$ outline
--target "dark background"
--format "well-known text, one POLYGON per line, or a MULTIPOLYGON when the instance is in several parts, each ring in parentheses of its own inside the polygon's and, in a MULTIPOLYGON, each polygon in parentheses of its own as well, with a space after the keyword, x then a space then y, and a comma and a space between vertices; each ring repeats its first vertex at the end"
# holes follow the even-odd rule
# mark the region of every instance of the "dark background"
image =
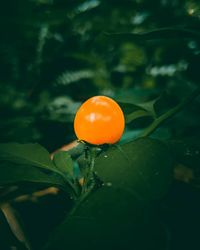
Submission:
MULTIPOLYGON (((94 95, 102 94, 110 96, 119 101, 135 103, 149 101, 162 94, 166 95, 164 103, 158 105, 164 109, 172 106, 196 87, 199 83, 200 47, 199 49, 200 7, 198 1, 149 1, 145 0, 129 1, 92 1, 32 0, 27 1, 19 0, 13 1, 9 0, 1 3, 0 14, 0 29, 1 33, 0 46, 0 130, 0 141, 39 142, 51 151, 75 138, 72 125, 74 114, 81 102, 94 95), (127 35, 111 36, 112 33, 132 33, 147 35, 136 37, 131 37, 127 35), (147 32, 159 30, 156 34, 151 35, 147 32), (176 30, 185 30, 189 32, 183 33, 176 30), (166 32, 158 29, 169 28, 166 32)), ((191 133, 198 132, 199 117, 196 105, 186 113, 173 121, 172 129, 167 128, 161 132, 170 137, 184 132, 191 133)), ((133 130, 125 137, 134 136, 133 130)))
MULTIPOLYGON (((117 101, 137 104, 151 101, 161 96, 156 107, 158 113, 162 114, 182 100, 200 84, 200 2, 189 0, 122 0, 92 0, 88 1, 74 0, 8 0, 1 2, 0 11, 0 142, 37 142, 41 144, 51 152, 56 149, 76 139, 73 129, 73 119, 77 109, 83 101, 94 95, 108 95, 117 101), (137 35, 131 37, 130 32, 137 35)), ((175 181, 169 195, 163 202, 162 216, 167 223, 171 242, 165 249, 199 249, 199 243, 199 175, 199 157, 192 161, 188 160, 186 151, 186 157, 182 159, 181 163, 196 170, 195 186, 175 181)), ((191 138, 192 143, 199 146, 200 130, 200 99, 198 98, 180 113, 166 123, 154 133, 153 137, 165 140, 177 138, 191 138)), ((29 231, 34 235, 32 241, 38 240, 36 245, 43 241, 42 231, 48 227, 52 227, 61 219, 58 215, 50 226, 48 216, 53 214, 55 202, 51 197, 49 201, 41 200, 39 205, 27 204, 18 208, 28 222, 29 231), (35 224, 35 217, 43 222, 39 230, 35 224), (52 207, 47 215, 46 208, 50 203, 52 207), (33 213, 31 221, 28 215, 33 213)), ((145 119, 127 125, 122 141, 132 140, 149 123, 145 119)), ((9 230, 2 221, 4 234, 9 236, 9 230)), ((56 202, 62 203, 62 198, 57 198, 56 202)), ((61 208, 56 207, 57 211, 61 208)))

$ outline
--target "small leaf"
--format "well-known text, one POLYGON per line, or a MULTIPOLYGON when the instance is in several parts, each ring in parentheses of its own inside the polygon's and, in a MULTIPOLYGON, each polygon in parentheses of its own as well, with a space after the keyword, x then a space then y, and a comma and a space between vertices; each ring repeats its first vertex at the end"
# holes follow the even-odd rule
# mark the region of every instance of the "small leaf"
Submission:
POLYGON ((68 153, 72 158, 72 159, 76 159, 78 157, 82 154, 83 154, 85 147, 86 146, 82 143, 78 143, 75 147, 73 147, 67 151, 68 153))
POLYGON ((119 104, 123 111, 125 116, 125 122, 128 123, 129 123, 136 119, 144 117, 154 117, 154 112, 153 107, 149 108, 151 106, 147 105, 145 107, 145 103, 143 104, 139 104, 127 103, 119 102, 119 104))
POLYGON ((144 108, 143 108, 138 105, 132 103, 118 102, 118 103, 123 111, 123 112, 125 116, 135 111, 140 110, 144 110, 144 108))
POLYGON ((142 103, 139 104, 139 106, 147 111, 154 117, 156 117, 155 106, 155 104, 159 98, 160 97, 156 98, 150 101, 142 103))
POLYGON ((151 114, 148 112, 144 110, 139 110, 135 111, 131 113, 126 116, 125 117, 125 122, 128 123, 132 122, 132 121, 137 119, 140 118, 144 117, 148 117, 150 116, 151 118, 151 114))
POLYGON ((74 175, 73 162, 71 156, 67 153, 69 152, 63 151, 58 151, 54 156, 53 161, 57 169, 63 173, 65 175, 71 178, 72 179, 74 179, 74 175))

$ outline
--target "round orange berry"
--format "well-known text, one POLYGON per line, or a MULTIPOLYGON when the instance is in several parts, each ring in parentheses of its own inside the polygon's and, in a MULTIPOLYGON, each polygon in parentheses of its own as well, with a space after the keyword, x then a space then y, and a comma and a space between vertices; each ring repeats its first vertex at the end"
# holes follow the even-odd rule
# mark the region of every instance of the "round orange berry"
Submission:
POLYGON ((85 101, 78 110, 75 117, 74 122, 74 130, 76 135, 79 140, 85 141, 91 144, 99 145, 104 144, 113 144, 120 140, 124 130, 125 125, 125 121, 123 112, 118 104, 112 99, 108 97, 104 96, 94 96, 85 101))

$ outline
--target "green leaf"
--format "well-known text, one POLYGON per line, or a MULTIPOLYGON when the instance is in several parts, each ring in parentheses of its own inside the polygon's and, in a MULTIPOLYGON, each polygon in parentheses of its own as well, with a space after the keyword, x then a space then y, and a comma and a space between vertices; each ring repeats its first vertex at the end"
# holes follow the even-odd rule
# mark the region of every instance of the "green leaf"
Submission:
POLYGON ((156 100, 154 104, 154 108, 156 116, 158 117, 163 114, 167 112, 170 109, 176 106, 180 101, 178 101, 176 96, 175 95, 170 93, 166 91, 164 91, 156 100))
POLYGON ((79 250, 77 249, 98 250, 103 249, 107 250, 114 249, 118 250, 123 249, 130 249, 130 246, 134 246, 134 249, 138 250, 155 249, 161 249, 160 242, 162 231, 158 226, 156 216, 150 204, 141 202, 130 192, 125 188, 117 188, 104 186, 92 194, 78 208, 75 213, 67 217, 65 221, 59 226, 51 237, 45 249, 47 250, 60 249, 70 249, 79 250))
POLYGON ((125 117, 125 122, 128 123, 129 123, 139 118, 146 117, 151 117, 151 114, 148 112, 144 110, 139 110, 135 111, 131 113, 126 116, 125 117))
POLYGON ((160 97, 156 98, 150 101, 142 103, 139 104, 139 106, 149 112, 152 116, 152 117, 156 117, 155 106, 155 104, 159 98, 160 97))
POLYGON ((34 184, 37 186, 43 185, 48 186, 57 186, 64 190, 69 190, 69 188, 64 179, 60 176, 54 173, 46 173, 38 168, 36 168, 33 166, 22 164, 19 165, 14 163, 2 161, 0 161, 0 186, 5 186, 18 184, 20 185, 24 183, 34 184))
POLYGON ((82 154, 83 154, 85 147, 84 143, 78 143, 76 146, 68 150, 67 152, 71 157, 72 159, 76 159, 78 157, 82 154))
POLYGON ((172 158, 170 153, 166 146, 161 142, 157 140, 147 138, 143 138, 129 143, 123 144, 120 148, 112 147, 103 153, 96 159, 95 166, 95 171, 104 183, 102 187, 88 196, 86 200, 79 205, 73 212, 69 214, 64 222, 57 229, 51 237, 45 249, 48 250, 69 248, 74 250, 83 249, 91 250, 94 249, 127 249, 131 246, 138 250, 155 249, 161 249, 163 232, 157 222, 156 211, 151 200, 161 198, 167 191, 170 185, 172 177, 172 158))
POLYGON ((135 111, 142 110, 144 110, 144 108, 143 108, 138 105, 132 103, 118 102, 118 103, 123 111, 123 112, 125 116, 130 114, 131 113, 135 111))
POLYGON ((112 147, 108 150, 100 155, 96 160, 95 169, 99 177, 104 181, 105 185, 108 183, 115 187, 120 188, 125 188, 129 190, 135 194, 139 199, 156 199, 162 197, 167 191, 171 183, 172 177, 172 171, 173 161, 172 156, 167 147, 161 142, 157 140, 148 138, 143 138, 122 145, 119 147, 112 147))
MULTIPOLYGON (((30 144, 8 143, 4 144, 0 144, 0 186, 11 185, 15 184, 32 183, 45 185, 50 186, 58 186, 62 189, 71 194, 75 191, 72 184, 69 180, 67 176, 63 171, 63 164, 59 157, 56 161, 58 163, 56 167, 50 158, 48 151, 38 144, 30 144)), ((68 164, 71 164, 68 159, 68 164)))
POLYGON ((73 162, 71 156, 67 153, 69 152, 63 151, 58 151, 54 156, 53 161, 57 169, 63 173, 65 175, 71 178, 72 179, 74 179, 74 175, 73 162))
POLYGON ((47 170, 56 171, 55 167, 53 163, 50 158, 49 152, 44 148, 38 144, 29 144, 9 143, 2 143, 4 144, 0 144, 0 160, 2 160, 12 162, 18 164, 26 164, 47 170))
POLYGON ((119 104, 122 109, 125 116, 125 121, 127 124, 139 118, 146 117, 152 117, 152 113, 145 109, 141 104, 136 104, 119 102, 119 104))

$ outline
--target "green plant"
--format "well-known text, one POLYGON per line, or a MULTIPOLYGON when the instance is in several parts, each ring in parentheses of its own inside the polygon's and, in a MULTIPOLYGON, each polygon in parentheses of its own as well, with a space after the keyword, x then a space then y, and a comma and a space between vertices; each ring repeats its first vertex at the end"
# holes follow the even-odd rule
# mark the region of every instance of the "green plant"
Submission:
MULTIPOLYGON (((0 52, 1 71, 0 78, 0 249, 34 250, 97 249, 131 249, 146 250, 199 249, 199 233, 200 157, 199 75, 200 53, 199 13, 200 5, 197 0, 157 1, 153 4, 147 0, 125 1, 89 0, 85 1, 41 0, 6 0, 0 8, 0 23, 1 29, 0 52), (77 133, 77 137, 86 141, 77 141, 73 128, 74 117, 83 100, 96 96, 109 96, 116 100, 124 114, 126 127, 122 135, 124 124, 123 117, 120 133, 117 133, 118 120, 111 124, 109 134, 115 134, 115 140, 107 140, 109 135, 102 141, 102 134, 94 130, 92 135, 77 133)), ((78 131, 83 123, 77 122, 78 131)))
MULTIPOLYGON (((94 146, 81 143, 67 152, 61 151, 56 152, 51 161, 49 153, 44 148, 37 144, 28 144, 8 143, 0 145, 0 185, 7 191, 2 197, 2 210, 6 215, 13 231, 18 239, 25 244, 28 249, 31 249, 29 242, 26 238, 21 227, 13 213, 12 207, 4 205, 21 195, 31 193, 39 189, 53 186, 58 188, 64 192, 72 201, 72 207, 66 214, 66 218, 62 224, 55 231, 49 241, 45 245, 44 249, 63 249, 66 247, 77 249, 84 245, 85 249, 115 248, 119 249, 123 246, 128 247, 128 244, 133 244, 143 250, 156 239, 154 234, 157 227, 153 230, 149 240, 142 245, 139 240, 146 231, 150 226, 152 222, 143 218, 153 218, 157 220, 153 210, 152 211, 153 201, 158 200, 166 194, 172 181, 174 161, 173 156, 167 145, 159 140, 153 139, 147 137, 161 124, 183 108, 200 94, 199 88, 175 107, 160 116, 154 118, 154 120, 137 139, 119 146, 94 146), (116 234, 122 237, 120 241, 115 241, 116 234), (75 166, 79 168, 78 175, 75 171, 75 166), (10 191, 8 189, 14 186, 16 189, 10 191), (137 231, 138 226, 142 231, 137 231)), ((139 105, 134 107, 134 111, 131 114, 132 119, 141 118, 142 113, 138 113, 141 109, 145 118, 147 110, 139 105)), ((129 106, 124 104, 124 109, 129 106)))

